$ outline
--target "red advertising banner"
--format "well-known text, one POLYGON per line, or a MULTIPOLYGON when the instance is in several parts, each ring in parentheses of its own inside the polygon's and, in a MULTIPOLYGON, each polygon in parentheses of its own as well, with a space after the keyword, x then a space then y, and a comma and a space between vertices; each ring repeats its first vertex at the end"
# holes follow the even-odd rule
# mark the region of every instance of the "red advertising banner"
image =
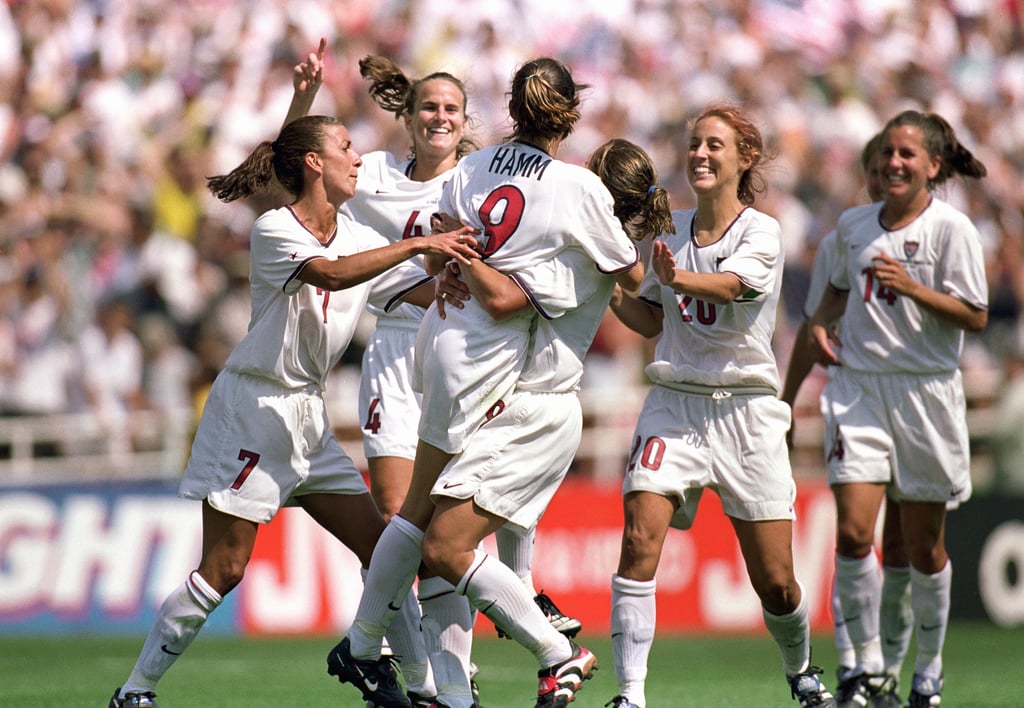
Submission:
MULTIPOLYGON (((173 482, 115 482, 99 484, 25 486, 0 488, 0 634, 58 635, 67 632, 145 635, 166 595, 181 584, 199 560, 202 534, 200 504, 177 498, 173 482)), ((242 583, 209 618, 203 633, 266 635, 338 635, 349 627, 362 590, 360 571, 354 556, 298 509, 286 509, 260 530, 257 547, 242 583)), ((669 532, 658 575, 658 633, 763 633, 760 605, 751 589, 734 535, 714 493, 705 493, 694 529, 669 532)), ((583 620, 586 633, 607 633, 609 626, 611 576, 617 566, 622 520, 619 486, 571 479, 562 486, 540 526, 535 550, 534 579, 566 611, 583 620)), ((1024 520, 1019 499, 980 496, 949 516, 947 543, 955 564, 952 610, 954 617, 987 620, 1009 628, 1024 625, 1024 520)), ((799 481, 793 540, 796 573, 806 590, 814 630, 829 632, 835 519, 833 498, 823 481, 799 481)), ((480 632, 494 631, 482 617, 480 632)))
MULTIPOLYGON (((336 633, 349 625, 361 590, 359 567, 353 556, 297 509, 286 509, 269 525, 261 529, 257 547, 240 591, 240 629, 248 634, 287 633, 336 633)), ((617 565, 623 518, 620 487, 569 479, 558 492, 538 529, 534 561, 535 586, 551 595, 564 610, 583 621, 586 632, 607 632, 610 624, 610 582, 617 565)), ((658 630, 666 632, 747 632, 764 630, 759 601, 751 588, 735 536, 715 494, 705 493, 694 528, 685 532, 669 531, 658 574, 658 630)), ((822 482, 800 483, 793 543, 797 574, 808 596, 813 629, 827 631, 831 627, 829 596, 832 578, 835 523, 833 496, 822 482)), ((487 542, 488 552, 495 553, 493 543, 487 542)))

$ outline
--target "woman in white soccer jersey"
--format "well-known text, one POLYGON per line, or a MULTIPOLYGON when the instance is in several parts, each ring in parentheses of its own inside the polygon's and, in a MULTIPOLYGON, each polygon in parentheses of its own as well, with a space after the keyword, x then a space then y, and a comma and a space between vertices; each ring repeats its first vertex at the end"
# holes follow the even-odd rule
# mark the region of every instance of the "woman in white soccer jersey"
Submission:
MULTIPOLYGON (((203 502, 203 550, 198 568, 165 600, 130 677, 111 699, 110 706, 154 706, 154 686, 196 635, 210 613, 241 580, 255 542, 259 524, 269 522, 283 505, 299 505, 367 564, 384 523, 357 469, 335 440, 324 409, 323 388, 328 373, 346 349, 368 297, 400 297, 423 278, 415 269, 404 273, 401 266, 408 258, 433 251, 466 258, 475 254, 462 242, 469 229, 389 243, 375 232, 337 214, 339 205, 354 195, 360 161, 340 120, 312 115, 287 124, 273 142, 263 142, 230 174, 209 179, 210 190, 224 202, 251 195, 275 178, 296 198, 287 206, 263 213, 255 222, 250 239, 252 314, 248 335, 234 349, 210 391, 178 494, 203 502)), ((394 684, 396 674, 390 665, 381 665, 380 676, 394 684)))
MULTIPOLYGON (((505 590, 515 582, 508 572, 476 548, 491 523, 478 509, 468 524, 463 499, 471 493, 477 506, 502 509, 496 515, 523 528, 536 524, 567 473, 579 445, 582 428, 582 412, 577 395, 583 373, 583 361, 600 324, 617 281, 598 270, 590 259, 578 252, 566 259, 556 259, 538 266, 564 282, 572 282, 581 306, 552 320, 538 320, 532 352, 504 411, 469 437, 465 448, 448 464, 431 491, 438 508, 427 529, 422 546, 425 563, 464 593, 475 593, 478 603, 498 599, 489 615, 506 633, 529 645, 538 634, 535 615, 521 611, 522 604, 505 600, 505 590)), ((652 161, 642 149, 626 140, 612 140, 601 146, 588 160, 588 167, 599 176, 614 198, 614 214, 638 241, 673 228, 666 191, 657 186, 657 174, 652 161)), ((471 292, 496 318, 530 306, 525 294, 508 278, 483 263, 472 262, 471 292)), ((573 695, 579 684, 570 681, 572 664, 544 668, 538 678, 543 705, 559 705, 573 695)), ((458 306, 465 297, 446 271, 440 291, 459 298, 444 301, 458 306)), ((642 265, 633 266, 638 278, 642 265)))
MULTIPOLYGON (((410 157, 402 158, 383 150, 363 154, 357 193, 340 207, 345 214, 395 242, 431 232, 430 217, 436 212, 443 185, 460 158, 478 147, 466 133, 467 99, 464 84, 448 72, 436 72, 412 81, 386 57, 366 56, 359 63, 361 75, 371 82, 370 94, 381 107, 402 119, 412 144, 410 157)), ((409 382, 415 338, 425 308, 404 302, 388 312, 370 302, 368 310, 376 318, 376 328, 367 345, 361 367, 359 407, 372 496, 387 520, 398 511, 408 488, 416 446, 416 424, 420 411, 420 398, 409 382)), ((317 52, 295 68, 295 93, 286 122, 307 114, 323 78, 325 45, 323 39, 317 52)))
MULTIPOLYGON (((347 215, 395 242, 431 231, 430 216, 436 212, 443 186, 460 158, 479 147, 467 133, 467 95, 463 82, 448 72, 434 72, 420 79, 410 79, 392 62, 384 57, 368 56, 359 61, 361 75, 371 82, 370 94, 381 107, 402 119, 412 144, 410 157, 402 158, 383 150, 363 154, 356 194, 340 208, 347 215)), ((359 411, 372 496, 387 521, 398 512, 409 488, 417 442, 417 422, 420 416, 420 394, 412 389, 411 373, 416 336, 425 308, 405 302, 388 311, 370 302, 367 309, 376 318, 376 327, 367 344, 361 364, 359 411)), ((471 614, 464 598, 455 599, 448 593, 431 591, 432 583, 420 584, 420 600, 430 618, 428 640, 443 644, 434 648, 434 669, 439 691, 444 695, 448 657, 460 656, 460 663, 469 665, 470 632, 461 637, 451 628, 435 631, 435 623, 450 616, 455 624, 471 625, 471 614)), ((533 529, 521 531, 503 528, 496 533, 501 557, 518 573, 557 629, 572 636, 580 630, 580 621, 562 614, 550 598, 532 588, 533 529)), ((307 113, 324 78, 325 40, 294 69, 293 83, 295 92, 285 123, 307 113)), ((406 683, 419 687, 417 654, 408 646, 396 645, 391 647, 400 657, 406 683)))
POLYGON ((696 209, 673 212, 677 233, 654 241, 650 265, 637 298, 616 294, 611 308, 623 323, 647 337, 661 335, 646 373, 653 383, 639 417, 623 486, 625 522, 618 568, 612 579, 612 638, 619 693, 610 704, 623 708, 645 705, 646 664, 655 629, 655 575, 668 528, 689 529, 705 487, 716 491, 735 531, 754 590, 760 597, 765 623, 779 647, 791 691, 802 705, 835 705, 817 675, 822 670, 811 666, 807 600, 794 574, 791 544, 795 491, 785 438, 790 421, 789 407, 777 398, 779 379, 772 346, 783 264, 779 223, 750 206, 762 184, 758 168, 763 158, 762 138, 755 124, 734 106, 712 104, 695 119, 689 140, 687 175, 698 202, 696 209))
MULTIPOLYGON (((555 317, 578 306, 576 293, 547 269, 532 269, 570 252, 583 254, 604 273, 619 273, 627 288, 640 282, 633 275, 639 256, 613 213, 611 195, 591 171, 556 160, 555 153, 578 119, 579 89, 565 65, 544 57, 522 65, 512 81, 509 108, 515 135, 507 142, 472 153, 461 160, 446 188, 438 210, 479 229, 483 260, 517 282, 533 307, 497 322, 475 298, 442 320, 433 309, 427 311, 417 342, 417 376, 424 393, 417 454, 409 496, 384 533, 388 540, 374 556, 358 612, 348 636, 329 655, 339 673, 359 677, 347 669, 352 657, 372 660, 379 655, 381 636, 393 612, 387 605, 401 602, 420 562, 423 533, 435 512, 429 493, 442 469, 487 419, 500 416, 524 366, 536 317, 555 317)), ((593 669, 594 656, 555 631, 532 600, 523 610, 544 624, 530 648, 543 668, 573 663, 581 681, 593 669)), ((513 513, 503 499, 474 497, 470 484, 446 492, 467 494, 463 499, 445 498, 452 505, 444 513, 463 514, 468 528, 476 528, 480 519, 493 532, 513 513)), ((484 609, 473 585, 460 589, 478 609, 484 609)), ((540 705, 555 699, 553 689, 538 699, 540 705)), ((517 578, 515 596, 530 594, 517 578)), ((463 277, 471 280, 474 261, 464 267, 463 277)), ((511 624, 499 619, 496 624, 505 628, 511 624)))
MULTIPOLYGON (((902 704, 897 695, 899 678, 913 630, 910 603, 910 584, 909 565, 903 541, 898 502, 887 496, 881 544, 882 572, 879 619, 886 678, 881 677, 870 689, 873 708, 899 708, 902 704)), ((797 331, 780 398, 792 406, 802 383, 813 367, 816 348, 807 338, 810 321, 828 285, 831 267, 836 255, 836 232, 834 228, 821 239, 817 247, 804 308, 805 318, 797 331)), ((841 704, 861 691, 861 681, 856 676, 854 649, 844 623, 837 586, 833 583, 832 600, 834 635, 838 656, 836 699, 841 704)), ((865 176, 866 191, 871 203, 881 200, 882 192, 877 155, 882 136, 876 133, 862 149, 860 163, 865 176)), ((822 409, 828 408, 827 387, 823 391, 822 409)), ((788 437, 791 450, 793 445, 793 425, 788 437)))
POLYGON ((873 543, 876 518, 887 487, 900 504, 902 531, 910 562, 911 604, 914 616, 917 649, 910 706, 938 706, 943 682, 941 652, 948 620, 952 569, 943 541, 947 503, 967 501, 971 493, 968 436, 959 361, 965 331, 981 331, 987 322, 987 288, 980 236, 968 217, 933 195, 932 189, 957 174, 980 179, 986 168, 958 141, 950 125, 938 115, 906 110, 890 120, 883 129, 878 168, 882 176, 883 202, 844 211, 837 226, 837 258, 830 275, 830 284, 811 322, 811 339, 826 363, 837 364, 828 383, 828 407, 825 413, 829 474, 838 512, 836 579, 846 626, 856 652, 860 704, 884 676, 878 626, 880 585, 873 543), (826 325, 839 319, 839 340, 826 325))

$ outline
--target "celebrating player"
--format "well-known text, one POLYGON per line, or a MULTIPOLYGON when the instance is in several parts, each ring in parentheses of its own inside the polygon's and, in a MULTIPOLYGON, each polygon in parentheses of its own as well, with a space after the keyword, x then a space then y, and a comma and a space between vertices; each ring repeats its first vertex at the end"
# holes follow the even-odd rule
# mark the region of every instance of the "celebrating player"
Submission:
MULTIPOLYGON (((478 147, 467 133, 467 95, 463 82, 448 72, 435 72, 419 79, 410 79, 389 59, 369 55, 359 62, 361 75, 370 81, 370 94, 379 105, 402 119, 411 143, 411 156, 404 159, 384 150, 363 154, 356 194, 341 206, 343 212, 393 241, 430 232, 430 216, 436 212, 442 188, 460 158, 478 147)), ((368 311, 376 318, 376 327, 367 344, 362 361, 359 402, 365 454, 368 462, 371 494, 387 521, 398 512, 408 491, 416 448, 421 395, 412 389, 411 374, 416 336, 425 309, 408 302, 387 311, 369 302, 368 311)), ((465 598, 436 588, 437 582, 420 580, 419 599, 430 619, 422 624, 418 608, 402 605, 408 622, 423 627, 430 652, 437 693, 452 702, 451 691, 460 691, 460 675, 471 673, 470 655, 473 614, 465 598)), ((496 532, 500 556, 516 571, 550 621, 560 631, 572 637, 582 628, 579 621, 563 614, 548 596, 535 590, 532 579, 534 529, 516 531, 505 526, 496 532)), ((307 113, 324 78, 325 41, 293 70, 294 94, 286 122, 307 113)), ((393 651, 400 657, 403 676, 414 703, 427 700, 425 666, 411 638, 400 637, 394 624, 387 635, 393 651)))
POLYGON ((954 175, 982 178, 987 170, 959 141, 947 122, 939 115, 905 110, 890 120, 883 129, 878 166, 882 180, 883 202, 844 211, 837 226, 837 257, 830 274, 830 285, 811 321, 810 339, 827 364, 837 364, 827 385, 825 428, 829 478, 838 512, 836 581, 842 612, 856 655, 855 673, 843 695, 862 706, 886 680, 879 630, 880 579, 873 544, 876 519, 887 487, 900 504, 901 527, 910 561, 911 600, 917 648, 909 706, 939 706, 943 684, 942 649, 948 621, 952 568, 944 543, 946 503, 967 501, 971 493, 968 434, 959 362, 965 331, 979 332, 987 323, 987 286, 979 232, 966 216, 933 195, 932 190, 954 175), (838 336, 829 326, 838 320, 838 336))
MULTIPOLYGON (((375 699, 360 676, 358 660, 377 660, 384 631, 419 567, 424 530, 439 519, 459 520, 460 538, 477 537, 455 563, 437 570, 480 610, 534 654, 544 674, 536 705, 565 705, 593 669, 597 658, 554 630, 515 573, 502 563, 482 563, 487 557, 475 549, 478 541, 510 520, 527 529, 538 519, 535 506, 523 510, 523 498, 488 489, 488 478, 450 481, 436 508, 430 494, 438 475, 486 421, 507 414, 507 402, 525 365, 537 317, 555 317, 578 306, 576 293, 544 266, 571 253, 582 254, 604 272, 617 273, 627 288, 639 284, 638 254, 613 213, 611 195, 591 171, 556 160, 557 149, 579 119, 579 87, 563 63, 544 57, 521 65, 512 82, 509 107, 515 130, 510 140, 463 157, 446 187, 438 211, 482 231, 481 254, 491 267, 514 279, 533 306, 497 321, 476 297, 443 319, 432 309, 427 312, 417 340, 417 378, 424 395, 413 481, 402 509, 389 523, 385 542, 374 556, 356 617, 348 636, 330 652, 331 670, 359 685, 369 700, 375 699)), ((474 263, 459 263, 467 282, 472 280, 474 263)), ((428 262, 428 270, 444 266, 428 262)))
MULTIPOLYGON (((203 527, 202 555, 198 567, 164 602, 129 678, 111 697, 110 708, 155 707, 155 685, 188 646, 225 595, 240 582, 254 546, 259 524, 269 522, 283 505, 298 505, 353 551, 365 567, 385 525, 356 467, 337 443, 326 415, 323 392, 327 375, 346 349, 368 297, 400 296, 422 275, 396 267, 415 256, 436 250, 448 257, 471 258, 476 254, 464 241, 472 229, 407 239, 392 245, 371 230, 338 215, 338 207, 355 193, 360 162, 343 123, 332 117, 308 116, 285 125, 275 140, 259 144, 242 164, 227 175, 209 178, 209 189, 224 202, 249 196, 276 177, 295 201, 257 217, 250 238, 252 314, 248 333, 233 351, 213 384, 203 412, 179 493, 183 497, 202 501, 203 527)), ((388 660, 376 666, 381 679, 397 686, 397 675, 388 660)))
POLYGON ((758 168, 763 158, 762 137, 750 119, 731 105, 711 105, 695 119, 689 140, 687 175, 698 200, 696 209, 672 213, 678 234, 654 241, 650 266, 637 298, 617 292, 611 308, 623 323, 647 337, 661 335, 646 373, 653 383, 639 417, 623 488, 625 521, 619 564, 612 581, 612 637, 618 693, 609 704, 621 708, 644 708, 647 661, 655 630, 655 575, 668 528, 690 528, 704 488, 715 489, 735 530, 751 582, 762 603, 764 621, 779 647, 792 695, 804 706, 835 705, 819 677, 821 669, 811 666, 807 597, 794 574, 791 544, 795 490, 785 439, 790 420, 789 406, 777 398, 779 379, 772 346, 783 264, 779 223, 750 206, 762 184, 758 168))
MULTIPOLYGON (((899 503, 887 496, 882 538, 882 583, 880 613, 880 626, 885 672, 890 678, 873 686, 872 708, 899 708, 902 704, 898 697, 898 680, 912 633, 912 614, 910 603, 909 567, 901 531, 899 503)), ((804 308, 806 318, 798 329, 780 397, 792 406, 801 385, 814 365, 813 350, 808 341, 809 322, 828 285, 829 272, 836 254, 836 232, 833 228, 818 244, 804 308)), ((834 635, 838 656, 836 699, 841 706, 851 692, 859 692, 858 681, 849 680, 855 675, 855 652, 842 618, 839 595, 833 583, 832 606, 834 635)), ((873 203, 883 198, 877 156, 882 136, 878 133, 864 146, 860 158, 868 196, 873 203)), ((793 447, 794 422, 788 434, 789 446, 793 447)))

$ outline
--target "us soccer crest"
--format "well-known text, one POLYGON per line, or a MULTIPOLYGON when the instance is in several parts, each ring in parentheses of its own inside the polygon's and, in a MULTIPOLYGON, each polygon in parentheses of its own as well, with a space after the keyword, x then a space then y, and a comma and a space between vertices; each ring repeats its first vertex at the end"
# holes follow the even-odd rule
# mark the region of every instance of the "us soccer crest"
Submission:
POLYGON ((917 252, 920 245, 918 241, 905 241, 903 245, 903 249, 905 256, 908 260, 912 260, 914 256, 917 252))

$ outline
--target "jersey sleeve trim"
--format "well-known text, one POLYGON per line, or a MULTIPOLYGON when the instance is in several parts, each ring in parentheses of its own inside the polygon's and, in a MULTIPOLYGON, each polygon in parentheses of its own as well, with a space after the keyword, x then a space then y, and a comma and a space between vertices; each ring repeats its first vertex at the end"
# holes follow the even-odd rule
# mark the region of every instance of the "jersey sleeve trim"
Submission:
POLYGON ((516 274, 511 274, 509 277, 517 284, 526 296, 531 305, 540 316, 547 320, 554 319, 553 315, 545 311, 540 302, 534 295, 531 290, 521 278, 516 274))
POLYGON ((434 280, 434 276, 426 276, 413 284, 397 293, 385 303, 384 311, 390 313, 403 303, 403 298, 409 293, 423 285, 434 280))
POLYGON ((290 276, 287 278, 282 287, 282 291, 288 294, 292 294, 297 286, 293 286, 293 284, 307 264, 314 260, 324 258, 324 256, 316 255, 305 259, 299 263, 290 276))
POLYGON ((596 269, 603 274, 608 275, 615 275, 620 273, 627 272, 636 266, 640 261, 640 256, 639 251, 635 245, 633 246, 634 256, 632 263, 618 268, 607 270, 602 269, 599 265, 596 269))

